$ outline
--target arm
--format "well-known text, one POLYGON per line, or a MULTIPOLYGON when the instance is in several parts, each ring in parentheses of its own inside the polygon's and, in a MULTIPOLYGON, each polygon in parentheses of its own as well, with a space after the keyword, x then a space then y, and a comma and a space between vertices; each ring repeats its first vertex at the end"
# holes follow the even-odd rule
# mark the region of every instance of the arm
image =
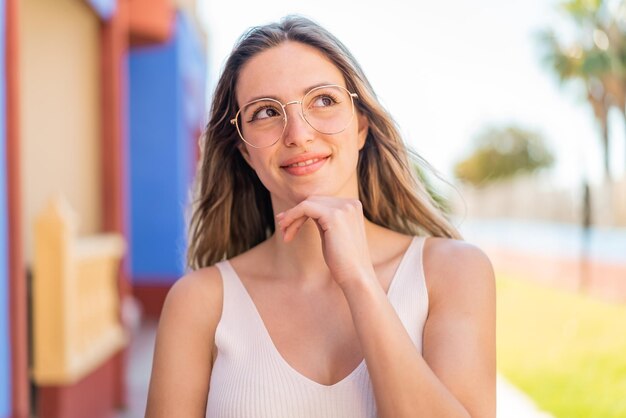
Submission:
POLYGON ((465 243, 444 239, 428 239, 424 253, 424 270, 431 283, 429 314, 424 330, 423 355, 417 351, 383 291, 373 280, 352 281, 344 290, 352 311, 355 324, 364 353, 373 385, 380 417, 488 417, 495 418, 495 286, 491 263, 481 251, 465 243))
POLYGON ((204 417, 205 413, 212 365, 212 352, 215 331, 222 309, 222 282, 216 267, 191 272, 177 281, 169 291, 160 317, 156 343, 145 418, 154 418, 180 416, 185 417, 204 417))
POLYGON ((278 225, 286 243, 293 238, 307 218, 315 219, 320 233, 324 258, 337 284, 341 287, 348 302, 372 382, 379 414, 386 418, 415 417, 495 418, 495 282, 491 263, 479 249, 460 241, 434 238, 426 240, 424 251, 424 270, 431 283, 429 315, 425 325, 423 343, 423 355, 416 349, 376 277, 369 254, 363 220, 362 204, 356 199, 311 196, 294 207, 277 215, 278 225))

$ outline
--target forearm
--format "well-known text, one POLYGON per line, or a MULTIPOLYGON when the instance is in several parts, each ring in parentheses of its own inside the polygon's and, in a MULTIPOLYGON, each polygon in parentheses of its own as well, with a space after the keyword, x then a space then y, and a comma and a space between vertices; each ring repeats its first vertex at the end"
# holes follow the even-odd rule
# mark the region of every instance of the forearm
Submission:
POLYGON ((462 404, 458 401, 433 372, 413 343, 383 290, 375 278, 367 281, 355 281, 343 289, 348 301, 372 382, 379 415, 384 418, 415 417, 442 417, 468 418, 469 414, 462 404))

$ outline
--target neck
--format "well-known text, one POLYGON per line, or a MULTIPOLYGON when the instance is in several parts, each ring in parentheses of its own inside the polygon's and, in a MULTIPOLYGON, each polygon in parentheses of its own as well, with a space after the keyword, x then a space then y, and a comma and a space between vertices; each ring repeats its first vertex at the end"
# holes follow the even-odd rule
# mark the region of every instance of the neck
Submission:
POLYGON ((332 280, 329 270, 324 260, 322 249, 322 244, 319 232, 313 220, 309 219, 302 226, 294 238, 288 243, 284 242, 283 236, 280 232, 276 232, 270 239, 272 247, 274 265, 277 266, 277 272, 281 272, 281 276, 286 280, 300 283, 304 286, 308 287, 326 283, 332 280))
MULTIPOLYGON (((296 283, 301 287, 310 289, 324 287, 332 285, 334 281, 324 259, 322 248, 322 243, 319 231, 313 220, 309 219, 302 226, 294 238, 288 243, 284 242, 281 232, 276 232, 269 240, 274 265, 281 278, 292 283, 296 283)), ((368 237, 377 226, 365 219, 365 229, 368 237)))
MULTIPOLYGON (((284 242, 282 234, 278 231, 270 238, 271 251, 276 272, 282 279, 306 288, 317 288, 332 285, 334 281, 324 259, 320 233, 313 219, 308 219, 300 228, 295 237, 288 243, 284 242)), ((284 200, 272 195, 272 206, 275 210, 274 214, 292 207, 300 201, 300 199, 284 200)), ((334 194, 338 197, 358 197, 358 189, 355 172, 354 176, 348 186, 341 188, 341 192, 334 194)), ((368 236, 376 226, 365 218, 365 229, 368 236)))

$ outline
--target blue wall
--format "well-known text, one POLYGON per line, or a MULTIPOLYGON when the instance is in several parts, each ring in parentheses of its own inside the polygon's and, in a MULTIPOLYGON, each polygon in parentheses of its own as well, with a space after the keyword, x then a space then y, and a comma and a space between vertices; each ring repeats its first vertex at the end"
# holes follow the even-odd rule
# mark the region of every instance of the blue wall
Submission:
POLYGON ((173 38, 165 45, 133 49, 129 55, 130 99, 130 198, 130 235, 131 274, 135 284, 147 284, 170 283, 184 273, 184 262, 186 226, 183 218, 195 164, 192 154, 197 141, 195 134, 198 128, 198 115, 204 115, 204 75, 206 66, 202 58, 204 54, 186 17, 178 13, 173 38))
POLYGON ((10 416, 11 408, 11 388, 10 339, 8 309, 8 281, 7 208, 7 177, 6 154, 6 99, 5 46, 5 31, 6 27, 5 16, 5 0, 0 0, 0 417, 10 416))

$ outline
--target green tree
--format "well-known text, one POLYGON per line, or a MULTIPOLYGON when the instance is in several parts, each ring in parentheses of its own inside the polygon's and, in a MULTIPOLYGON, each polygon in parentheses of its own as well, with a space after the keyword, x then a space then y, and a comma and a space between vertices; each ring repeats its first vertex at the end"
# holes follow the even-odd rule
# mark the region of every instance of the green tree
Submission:
POLYGON ((488 128, 473 139, 474 147, 472 154, 457 163, 454 168, 455 176, 460 180, 478 186, 484 185, 492 181, 514 177, 519 174, 532 172, 538 169, 551 166, 554 160, 553 156, 545 145, 543 137, 536 133, 513 126, 501 128, 488 128))

